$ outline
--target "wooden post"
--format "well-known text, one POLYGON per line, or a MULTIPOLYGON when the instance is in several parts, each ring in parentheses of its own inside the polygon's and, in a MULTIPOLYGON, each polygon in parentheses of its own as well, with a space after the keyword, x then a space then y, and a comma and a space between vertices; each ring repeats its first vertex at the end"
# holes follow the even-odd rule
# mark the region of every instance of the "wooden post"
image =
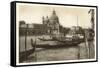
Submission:
POLYGON ((90 56, 89 52, 90 54, 89 50, 90 51, 88 40, 88 32, 89 31, 85 30, 85 44, 87 56, 89 59, 89 54, 90 56))
POLYGON ((89 55, 89 60, 91 57, 90 50, 91 46, 90 41, 88 43, 89 55))
POLYGON ((35 52, 34 50, 35 56, 35 61, 37 61, 37 57, 36 48, 36 37, 35 40, 35 52))
POLYGON ((77 56, 79 60, 80 58, 80 46, 78 46, 78 55, 77 56))
POLYGON ((27 32, 28 24, 26 24, 25 33, 25 62, 27 59, 27 32))
POLYGON ((33 48, 34 60, 37 61, 37 57, 36 50, 36 37, 34 43, 32 38, 31 40, 31 44, 33 48))

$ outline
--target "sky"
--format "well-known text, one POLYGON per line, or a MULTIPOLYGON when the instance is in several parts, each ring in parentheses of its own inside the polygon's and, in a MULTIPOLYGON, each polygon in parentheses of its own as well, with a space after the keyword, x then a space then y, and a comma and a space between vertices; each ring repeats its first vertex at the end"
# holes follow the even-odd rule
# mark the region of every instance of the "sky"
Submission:
POLYGON ((89 9, 92 9, 88 7, 80 7, 72 6, 74 7, 70 6, 62 6, 56 5, 58 6, 54 5, 45 5, 35 4, 21 3, 23 4, 18 3, 17 6, 17 20, 19 21, 23 20, 27 23, 31 23, 29 24, 33 23, 37 23, 41 24, 40 23, 42 24, 42 19, 43 15, 45 18, 46 16, 50 17, 52 15, 52 11, 55 10, 57 15, 59 18, 59 22, 62 26, 67 27, 77 26, 77 25, 82 27, 85 28, 91 28, 91 24, 90 20, 91 16, 92 15, 88 14, 89 9))

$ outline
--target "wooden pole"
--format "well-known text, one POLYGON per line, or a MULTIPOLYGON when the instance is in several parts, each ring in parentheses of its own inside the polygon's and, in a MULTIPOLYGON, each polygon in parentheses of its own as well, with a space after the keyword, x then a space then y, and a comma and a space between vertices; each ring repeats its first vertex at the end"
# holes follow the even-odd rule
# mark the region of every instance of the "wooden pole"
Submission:
POLYGON ((79 60, 80 58, 80 46, 78 44, 78 55, 77 56, 79 60))
POLYGON ((86 53, 88 59, 89 57, 90 53, 89 55, 90 51, 89 53, 90 50, 88 40, 88 32, 89 31, 85 30, 85 43, 86 51, 87 55, 86 53))
POLYGON ((27 59, 27 32, 28 24, 26 24, 25 33, 25 62, 27 59))
POLYGON ((34 50, 35 56, 35 61, 37 61, 37 57, 36 48, 36 37, 35 40, 35 52, 34 50))

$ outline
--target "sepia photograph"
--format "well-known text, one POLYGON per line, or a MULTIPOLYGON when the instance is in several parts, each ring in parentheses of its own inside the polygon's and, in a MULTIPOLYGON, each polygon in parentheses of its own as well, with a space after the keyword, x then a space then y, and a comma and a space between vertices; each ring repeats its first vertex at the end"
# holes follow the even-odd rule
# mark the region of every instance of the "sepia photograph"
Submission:
POLYGON ((94 6, 90 6, 72 5, 66 5, 54 4, 36 3, 16 3, 16 64, 19 65, 41 64, 60 63, 78 62, 91 61, 96 61, 97 59, 97 19, 97 15, 96 17, 97 12, 97 8, 94 6))

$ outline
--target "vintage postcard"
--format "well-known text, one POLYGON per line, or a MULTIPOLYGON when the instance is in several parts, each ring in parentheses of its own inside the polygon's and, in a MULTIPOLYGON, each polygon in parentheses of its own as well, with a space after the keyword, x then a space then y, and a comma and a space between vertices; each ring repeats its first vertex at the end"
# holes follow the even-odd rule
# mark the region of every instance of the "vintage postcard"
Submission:
POLYGON ((16 64, 19 65, 29 65, 42 64, 61 63, 80 62, 93 61, 97 61, 97 6, 93 6, 77 5, 68 5, 56 4, 38 3, 17 2, 16 3, 16 43, 16 64))

